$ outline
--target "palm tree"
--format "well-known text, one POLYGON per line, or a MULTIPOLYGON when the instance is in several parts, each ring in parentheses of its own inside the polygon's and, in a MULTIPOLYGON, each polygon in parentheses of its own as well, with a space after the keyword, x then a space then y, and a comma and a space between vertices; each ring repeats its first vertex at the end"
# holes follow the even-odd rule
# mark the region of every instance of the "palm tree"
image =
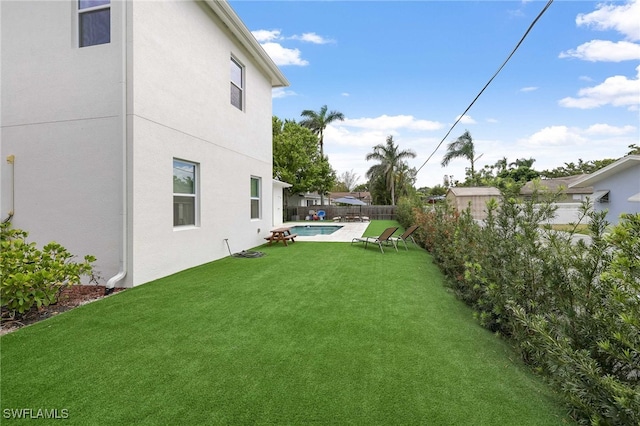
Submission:
POLYGON ((526 167, 531 168, 533 164, 536 160, 530 157, 529 159, 521 158, 523 159, 518 159, 513 162, 509 164, 509 167, 515 166, 515 168, 524 167, 526 167))
POLYGON ((467 129, 456 141, 450 143, 447 147, 447 151, 441 163, 444 168, 455 158, 467 158, 471 163, 471 178, 475 180, 475 173, 474 164, 476 159, 475 156, 475 147, 471 135, 467 129))
POLYGON ((378 160, 379 164, 372 166, 367 173, 368 177, 384 176, 387 187, 391 193, 391 199, 392 205, 395 205, 395 183, 397 171, 401 168, 405 159, 411 158, 415 158, 416 154, 411 150, 400 150, 393 140, 393 136, 389 135, 386 140, 386 145, 379 144, 373 147, 373 152, 366 155, 366 160, 378 160))
POLYGON ((307 110, 302 110, 301 116, 306 118, 299 123, 299 124, 313 131, 318 136, 321 156, 323 156, 323 133, 327 126, 334 121, 338 120, 343 121, 345 116, 341 112, 333 111, 327 112, 329 108, 325 104, 319 111, 307 110))

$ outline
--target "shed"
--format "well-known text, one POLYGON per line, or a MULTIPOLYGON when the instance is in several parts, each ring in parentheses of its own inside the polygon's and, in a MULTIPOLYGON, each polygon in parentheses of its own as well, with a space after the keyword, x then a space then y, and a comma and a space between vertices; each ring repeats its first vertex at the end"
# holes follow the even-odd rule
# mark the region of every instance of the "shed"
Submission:
POLYGON ((474 219, 479 220, 483 220, 487 217, 486 210, 486 204, 489 200, 494 199, 499 200, 501 196, 501 192, 495 187, 450 187, 446 195, 446 198, 457 211, 462 211, 469 207, 471 208, 471 214, 474 219))

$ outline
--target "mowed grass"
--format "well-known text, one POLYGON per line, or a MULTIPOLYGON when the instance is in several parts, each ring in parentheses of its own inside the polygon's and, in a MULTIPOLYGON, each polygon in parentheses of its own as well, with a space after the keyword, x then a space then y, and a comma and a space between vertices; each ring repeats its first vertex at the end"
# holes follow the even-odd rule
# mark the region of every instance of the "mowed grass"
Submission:
MULTIPOLYGON (((111 425, 154 424, 333 424, 380 425, 418 424, 441 425, 566 425, 563 408, 547 387, 520 364, 509 346, 474 322, 471 311, 444 289, 442 277, 426 252, 415 247, 382 253, 374 245, 365 250, 362 244, 297 242, 286 247, 280 244, 259 247, 267 256, 255 259, 227 258, 140 286, 1 337, 1 409, 68 409, 67 424, 111 425)), ((378 234, 387 224, 374 221, 366 234, 378 234)))

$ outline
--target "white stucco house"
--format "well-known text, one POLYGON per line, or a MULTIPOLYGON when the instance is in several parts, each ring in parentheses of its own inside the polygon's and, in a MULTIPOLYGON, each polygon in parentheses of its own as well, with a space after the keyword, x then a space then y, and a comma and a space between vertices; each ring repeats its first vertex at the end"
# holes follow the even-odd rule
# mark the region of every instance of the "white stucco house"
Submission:
POLYGON ((0 1, 1 73, 0 215, 28 233, 39 246, 55 240, 80 257, 90 253, 97 257, 96 268, 107 286, 134 286, 228 255, 226 238, 235 252, 262 244, 274 220, 272 168, 272 87, 288 86, 288 82, 226 1, 167 1, 65 0, 53 1, 0 1))
POLYGON ((640 155, 628 155, 605 167, 590 174, 586 175, 570 184, 569 188, 593 187, 593 192, 591 200, 596 211, 607 210, 607 221, 617 225, 621 213, 640 213, 640 155))

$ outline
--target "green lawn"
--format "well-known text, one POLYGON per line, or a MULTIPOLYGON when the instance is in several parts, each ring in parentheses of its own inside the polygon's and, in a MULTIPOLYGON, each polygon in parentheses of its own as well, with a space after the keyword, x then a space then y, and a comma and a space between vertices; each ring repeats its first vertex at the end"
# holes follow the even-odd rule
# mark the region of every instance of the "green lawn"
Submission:
MULTIPOLYGON (((297 242, 286 247, 280 244, 259 247, 267 256, 255 259, 227 258, 126 291, 0 338, 2 422, 10 425, 6 409, 68 409, 67 424, 111 425, 156 424, 330 424, 381 425, 417 424, 442 425, 566 425, 563 408, 546 386, 523 367, 507 344, 475 323, 471 312, 443 287, 442 277, 426 252, 417 248, 385 251, 383 256, 375 245, 365 250, 362 244, 297 242)), ((372 235, 387 227, 387 221, 373 222, 367 234, 372 235)))

